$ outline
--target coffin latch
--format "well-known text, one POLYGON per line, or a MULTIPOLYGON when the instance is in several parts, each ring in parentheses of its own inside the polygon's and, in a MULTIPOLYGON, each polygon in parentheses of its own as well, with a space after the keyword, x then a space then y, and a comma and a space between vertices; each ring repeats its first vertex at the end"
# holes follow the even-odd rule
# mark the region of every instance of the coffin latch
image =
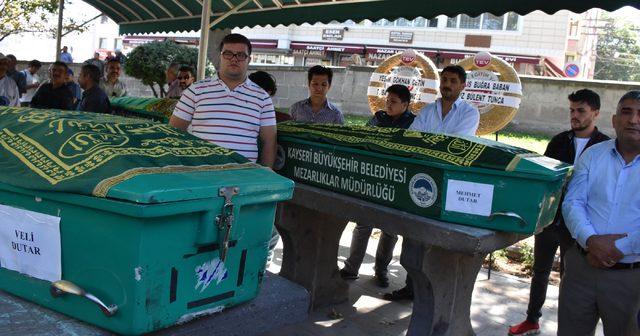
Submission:
POLYGON ((216 217, 216 222, 220 230, 224 232, 224 238, 221 244, 220 261, 225 262, 229 247, 230 236, 234 220, 234 208, 233 197, 239 193, 239 187, 223 187, 219 189, 219 196, 224 198, 224 203, 221 214, 216 217))

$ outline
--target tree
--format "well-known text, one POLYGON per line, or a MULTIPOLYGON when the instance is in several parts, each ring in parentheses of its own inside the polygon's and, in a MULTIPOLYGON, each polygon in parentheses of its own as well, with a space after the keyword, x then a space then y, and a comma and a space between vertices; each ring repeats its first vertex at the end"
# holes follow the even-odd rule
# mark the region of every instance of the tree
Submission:
POLYGON ((125 74, 141 80, 144 85, 149 85, 154 93, 155 97, 164 97, 166 93, 164 85, 167 84, 165 76, 166 70, 171 63, 177 63, 185 65, 189 65, 195 68, 197 63, 198 49, 178 44, 173 41, 167 40, 165 41, 156 41, 147 43, 134 48, 128 55, 125 64, 125 74), (155 85, 159 86, 159 95, 156 90, 155 85))
POLYGON ((601 28, 598 35, 597 50, 597 54, 594 78, 598 79, 622 81, 640 81, 640 44, 636 33, 637 27, 627 23, 620 25, 616 25, 613 20, 605 17, 606 24, 601 28))
MULTIPOLYGON (((0 0, 0 41, 14 34, 31 33, 49 33, 55 36, 57 29, 57 21, 55 18, 58 12, 59 0, 0 0)), ((63 24, 63 30, 70 31, 76 31, 83 32, 86 28, 85 23, 79 23, 72 19, 66 18, 63 24)))

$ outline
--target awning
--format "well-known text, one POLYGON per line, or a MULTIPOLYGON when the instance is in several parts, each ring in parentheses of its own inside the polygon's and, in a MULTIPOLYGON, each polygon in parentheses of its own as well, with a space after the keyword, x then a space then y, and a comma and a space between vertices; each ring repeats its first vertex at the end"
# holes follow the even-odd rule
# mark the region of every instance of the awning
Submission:
POLYGON ((305 42, 291 42, 290 47, 293 50, 307 50, 311 51, 332 52, 337 52, 357 54, 364 54, 364 45, 358 45, 336 44, 333 43, 329 44, 322 43, 305 42))
MULTIPOLYGON (((212 0, 212 19, 223 18, 214 28, 230 28, 250 26, 283 25, 350 20, 359 21, 364 19, 377 20, 384 18, 391 20, 401 17, 412 19, 419 16, 430 18, 442 14, 449 16, 467 14, 474 17, 482 13, 488 12, 498 15, 511 11, 524 15, 537 9, 551 14, 564 8, 578 13, 593 8, 601 8, 607 10, 615 10, 625 6, 640 8, 640 3, 636 0, 570 0, 558 1, 538 0, 520 1, 488 0, 484 1, 470 0, 446 1, 382 0, 212 0), (229 15, 232 10, 236 12, 229 15)), ((121 34, 186 31, 198 31, 201 25, 202 0, 85 0, 119 24, 121 34)))

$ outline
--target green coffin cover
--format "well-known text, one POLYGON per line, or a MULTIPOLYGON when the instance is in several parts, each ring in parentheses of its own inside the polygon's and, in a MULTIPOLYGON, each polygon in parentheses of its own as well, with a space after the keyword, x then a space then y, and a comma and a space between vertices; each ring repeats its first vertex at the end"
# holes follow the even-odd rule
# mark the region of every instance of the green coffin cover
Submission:
MULTIPOLYGON (((0 183, 27 189, 89 195, 100 197, 109 197, 110 190, 118 184, 137 176, 152 175, 160 187, 155 194, 162 193, 162 184, 171 184, 176 174, 189 172, 191 176, 203 175, 201 179, 193 180, 183 188, 193 190, 203 187, 203 180, 213 171, 261 167, 232 151, 215 145, 161 123, 109 115, 72 111, 4 107, 0 107, 0 166, 3 172, 0 176, 0 183)), ((120 193, 118 197, 137 202, 157 202, 157 195, 148 193, 149 187, 140 186, 139 190, 148 194, 142 196, 138 193, 120 193)), ((198 197, 197 193, 192 193, 191 197, 198 197)))
POLYGON ((126 96, 124 97, 111 98, 110 101, 112 108, 116 114, 129 117, 137 117, 149 119, 166 123, 168 122, 178 101, 177 99, 169 98, 137 97, 130 97, 126 96))
POLYGON ((464 224, 506 231, 529 233, 539 230, 551 222, 557 209, 565 177, 570 167, 563 163, 523 149, 475 137, 459 137, 390 128, 375 128, 363 126, 341 126, 287 122, 278 125, 279 161, 276 168, 281 174, 297 181, 353 196, 424 216, 464 224))

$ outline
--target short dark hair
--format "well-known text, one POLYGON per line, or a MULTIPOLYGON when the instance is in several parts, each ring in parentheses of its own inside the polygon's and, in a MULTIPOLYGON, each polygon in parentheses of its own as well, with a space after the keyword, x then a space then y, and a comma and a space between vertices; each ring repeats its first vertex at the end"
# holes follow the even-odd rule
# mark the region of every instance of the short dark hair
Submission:
POLYGON ((250 40, 242 34, 233 33, 231 34, 226 35, 220 43, 219 48, 221 52, 223 49, 224 44, 234 44, 236 43, 241 44, 245 44, 248 49, 248 53, 250 56, 252 52, 252 48, 250 40))
POLYGON ((173 63, 170 63, 167 69, 168 70, 173 70, 173 72, 175 74, 177 74, 178 70, 180 66, 180 64, 175 62, 171 62, 173 63), (174 70, 172 69, 176 69, 174 70))
POLYGON ((28 67, 33 67, 38 68, 38 69, 42 67, 42 63, 40 61, 36 60, 32 60, 28 63, 28 67))
POLYGON ((466 82, 466 78, 467 76, 466 71, 465 69, 458 65, 449 65, 442 69, 441 73, 447 72, 457 74, 461 82, 466 82))
POLYGON ((57 66, 61 66, 65 68, 65 73, 69 68, 67 64, 67 63, 60 61, 54 61, 50 66, 50 67, 57 66))
POLYGON ((17 57, 16 59, 15 55, 11 54, 7 54, 6 57, 13 60, 13 61, 17 61, 17 57))
POLYGON ((121 58, 117 56, 110 56, 112 57, 107 57, 105 60, 105 65, 109 63, 115 62, 122 63, 121 60, 121 58))
POLYGON ((589 89, 582 89, 571 93, 568 97, 569 101, 574 102, 581 102, 585 103, 595 110, 599 110, 601 106, 600 99, 599 95, 595 92, 589 89))
POLYGON ((314 75, 327 75, 329 84, 333 83, 332 82, 333 73, 331 69, 323 66, 321 65, 315 65, 308 70, 308 82, 310 83, 314 75))
POLYGON ((188 72, 193 76, 195 77, 195 72, 194 68, 188 65, 181 65, 178 70, 178 72, 188 72))
POLYGON ((96 66, 92 64, 84 64, 81 68, 81 72, 82 72, 88 75, 88 77, 94 84, 98 84, 100 81, 100 69, 96 66))
POLYGON ((277 91, 277 86, 276 82, 275 77, 268 73, 264 71, 256 71, 248 76, 250 80, 259 86, 264 90, 271 96, 275 95, 277 91))
POLYGON ((386 93, 392 93, 396 95, 400 98, 401 102, 410 102, 411 96, 411 94, 409 90, 406 86, 399 84, 395 84, 390 86, 386 89, 386 93))
POLYGON ((624 101, 627 100, 635 100, 640 101, 640 90, 633 90, 624 94, 620 99, 618 103, 618 105, 624 101))

